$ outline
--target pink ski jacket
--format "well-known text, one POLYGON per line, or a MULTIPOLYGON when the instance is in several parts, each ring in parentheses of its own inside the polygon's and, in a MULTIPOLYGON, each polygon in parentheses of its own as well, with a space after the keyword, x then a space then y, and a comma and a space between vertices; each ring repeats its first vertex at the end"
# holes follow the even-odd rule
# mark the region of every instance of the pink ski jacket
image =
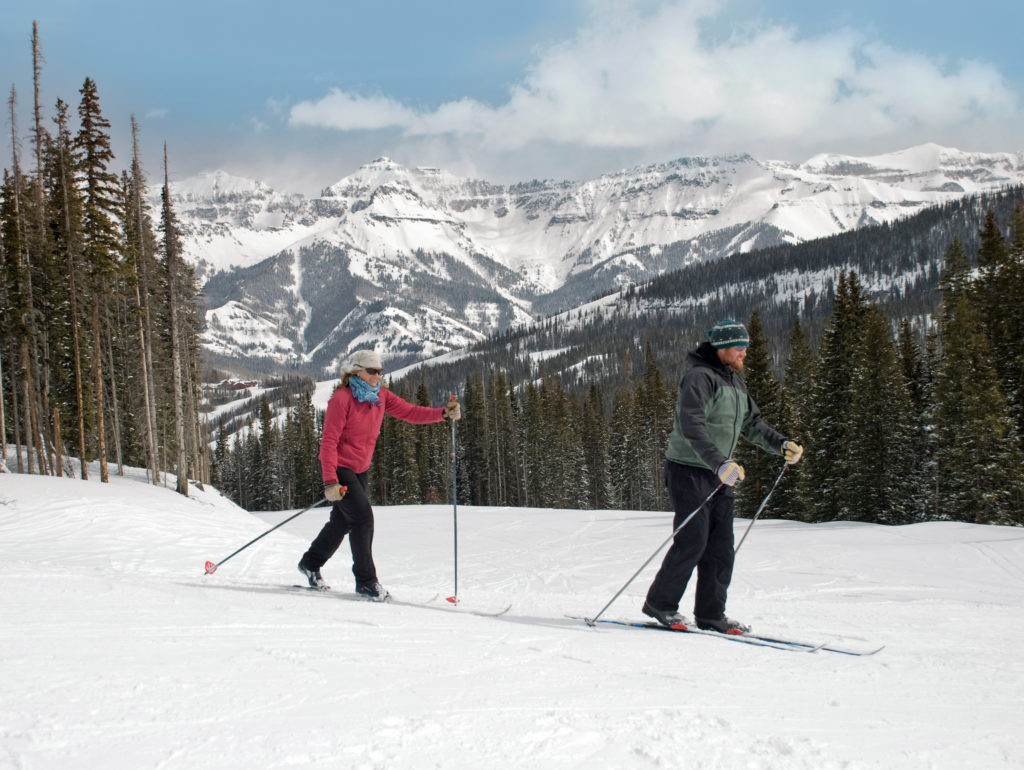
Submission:
POLYGON ((350 387, 339 387, 328 401, 319 454, 324 485, 337 484, 337 467, 345 467, 356 473, 363 473, 369 468, 385 412, 409 423, 424 424, 443 421, 443 409, 413 405, 383 387, 379 390, 379 401, 376 405, 356 400, 350 387))

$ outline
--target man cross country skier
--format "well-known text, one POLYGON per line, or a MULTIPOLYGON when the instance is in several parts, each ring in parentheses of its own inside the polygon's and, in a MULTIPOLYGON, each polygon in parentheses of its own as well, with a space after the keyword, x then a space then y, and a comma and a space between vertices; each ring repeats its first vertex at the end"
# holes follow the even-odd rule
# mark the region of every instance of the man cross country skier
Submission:
POLYGON ((767 451, 782 454, 790 465, 798 462, 804 450, 798 441, 787 439, 764 422, 740 375, 750 340, 743 324, 727 318, 706 332, 708 339, 687 355, 691 366, 680 382, 673 427, 666 451, 665 478, 675 513, 674 530, 700 505, 698 512, 676 535, 647 594, 642 611, 666 626, 690 624, 677 610, 695 566, 698 572, 694 609, 697 628, 725 633, 749 632, 749 627, 725 617, 726 600, 734 563, 733 511, 734 499, 733 485, 745 477, 744 469, 731 457, 740 436, 767 451), (701 504, 720 483, 727 485, 701 506, 701 504))

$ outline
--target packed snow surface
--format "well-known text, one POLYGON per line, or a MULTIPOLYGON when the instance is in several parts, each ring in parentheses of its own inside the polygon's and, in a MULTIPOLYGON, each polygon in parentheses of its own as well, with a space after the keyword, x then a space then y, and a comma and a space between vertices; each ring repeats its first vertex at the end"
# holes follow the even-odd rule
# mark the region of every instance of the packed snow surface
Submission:
MULTIPOLYGON (((328 514, 322 507, 305 513, 205 575, 204 562, 219 561, 293 512, 247 514, 209 489, 183 497, 132 472, 109 483, 0 473, 0 767, 9 768, 482 768, 1007 768, 1024 766, 1021 719, 1024 708, 1024 529, 951 523, 890 527, 853 523, 809 524, 759 519, 739 554, 728 610, 760 631, 859 648, 887 647, 872 658, 758 648, 723 639, 617 627, 593 629, 565 615, 594 615, 669 535, 670 514, 657 512, 458 507, 458 609, 443 600, 453 592, 453 509, 449 506, 377 507, 375 553, 380 578, 398 599, 429 603, 426 608, 359 602, 289 589, 299 578, 294 565, 328 514), (469 614, 500 609, 511 603, 510 611, 498 618, 469 614)), ((606 618, 639 619, 642 597, 660 559, 656 559, 607 611, 606 618)), ((338 590, 351 591, 349 551, 345 545, 323 571, 338 590)))

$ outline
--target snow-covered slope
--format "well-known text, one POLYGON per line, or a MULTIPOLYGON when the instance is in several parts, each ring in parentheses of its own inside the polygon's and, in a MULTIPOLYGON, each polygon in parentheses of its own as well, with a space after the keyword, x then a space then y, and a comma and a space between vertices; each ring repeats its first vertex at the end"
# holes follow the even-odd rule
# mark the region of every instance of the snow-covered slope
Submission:
POLYGON ((458 177, 435 168, 408 168, 382 157, 308 199, 277 194, 262 184, 215 173, 173 185, 172 191, 186 237, 185 252, 207 278, 208 327, 204 342, 209 350, 231 357, 263 357, 278 362, 331 368, 348 349, 368 343, 407 359, 444 352, 541 313, 563 309, 689 263, 787 242, 794 243, 915 214, 923 208, 966 195, 1024 183, 1024 153, 967 153, 931 144, 868 159, 824 154, 800 164, 756 160, 748 155, 687 158, 624 171, 581 183, 543 181, 504 186, 458 177))
MULTIPOLYGON (((499 619, 452 612, 440 598, 431 609, 354 602, 287 590, 299 578, 294 564, 327 517, 324 509, 313 510, 267 536, 207 576, 203 564, 226 556, 291 513, 246 514, 210 491, 187 498, 150 486, 134 471, 109 483, 2 474, 0 482, 0 767, 220 768, 349 767, 456 768, 846 768, 1019 768, 1024 762, 1018 727, 1024 704, 1024 673, 1017 642, 1024 633, 1024 543, 1019 529, 952 523, 891 527, 836 522, 820 525, 760 519, 739 553, 729 612, 765 631, 856 646, 887 644, 872 658, 786 652, 709 638, 616 628, 594 630, 564 616, 596 613, 670 532, 670 514, 632 511, 571 511, 459 507, 459 593, 463 610, 513 607, 499 619)), ((397 597, 422 601, 452 591, 452 510, 445 506, 378 507, 375 552, 380 577, 397 597)), ((635 619, 655 563, 610 608, 606 617, 635 619)), ((323 571, 337 589, 349 590, 349 556, 344 546, 323 571)))

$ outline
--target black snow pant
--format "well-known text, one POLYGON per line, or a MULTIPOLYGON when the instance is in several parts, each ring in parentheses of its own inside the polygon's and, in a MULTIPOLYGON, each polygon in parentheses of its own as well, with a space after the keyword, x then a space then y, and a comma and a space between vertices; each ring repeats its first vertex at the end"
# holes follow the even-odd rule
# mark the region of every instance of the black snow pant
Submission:
MULTIPOLYGON (((724 618, 728 588, 731 581, 734 561, 733 510, 734 496, 731 487, 722 487, 676 535, 646 596, 649 605, 661 611, 677 611, 693 570, 697 567, 697 580, 694 613, 697 618, 715 619, 724 618)), ((701 503, 720 482, 716 474, 709 470, 667 461, 665 467, 666 483, 675 512, 673 529, 679 526, 701 503)))
POLYGON ((367 472, 357 474, 348 468, 338 468, 338 482, 349 489, 342 499, 334 503, 329 519, 301 559, 303 565, 309 569, 320 569, 334 554, 348 533, 353 562, 352 569, 357 586, 377 582, 377 576, 372 554, 372 546, 374 530, 374 517, 367 493, 367 472))

